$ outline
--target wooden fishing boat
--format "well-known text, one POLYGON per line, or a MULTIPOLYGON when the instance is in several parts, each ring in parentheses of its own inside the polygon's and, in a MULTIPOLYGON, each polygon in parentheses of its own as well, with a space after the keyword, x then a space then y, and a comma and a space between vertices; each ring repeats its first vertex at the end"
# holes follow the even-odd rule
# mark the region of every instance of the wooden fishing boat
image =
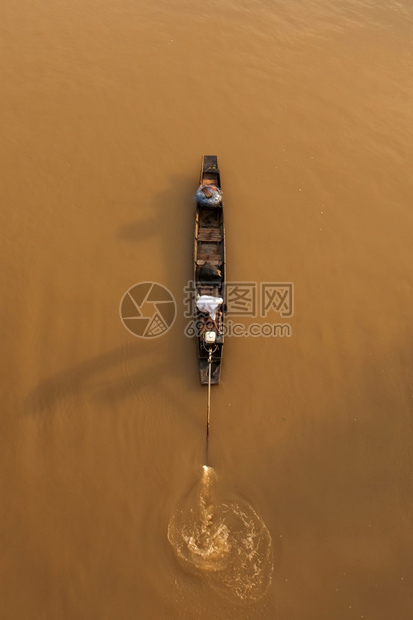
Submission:
MULTIPOLYGON (((194 271, 195 297, 202 296, 209 296, 222 299, 222 304, 218 307, 214 320, 195 306, 196 333, 200 375, 201 384, 208 384, 209 380, 211 384, 220 384, 224 339, 225 283, 225 237, 222 195, 219 201, 216 205, 203 204, 197 201, 195 221, 194 250, 194 271)), ((215 192, 216 187, 221 194, 221 183, 217 157, 208 155, 202 158, 200 185, 207 197, 210 192, 215 192)))

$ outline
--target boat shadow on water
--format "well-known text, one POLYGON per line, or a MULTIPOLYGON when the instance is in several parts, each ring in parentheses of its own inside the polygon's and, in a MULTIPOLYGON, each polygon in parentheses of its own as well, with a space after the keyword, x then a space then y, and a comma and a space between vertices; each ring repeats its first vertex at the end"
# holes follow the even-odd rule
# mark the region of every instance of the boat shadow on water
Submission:
POLYGON ((128 343, 67 368, 42 381, 24 398, 22 408, 23 414, 36 414, 54 411, 60 403, 71 398, 85 396, 94 400, 114 404, 141 392, 162 389, 170 400, 182 411, 186 411, 184 394, 189 390, 198 388, 197 373, 193 367, 194 343, 184 336, 185 323, 182 315, 182 303, 183 289, 191 277, 191 270, 193 215, 195 208, 193 197, 195 188, 193 177, 170 177, 170 186, 155 196, 148 206, 139 201, 110 203, 120 213, 139 213, 144 215, 134 221, 122 224, 115 235, 123 241, 136 244, 157 236, 159 243, 153 259, 159 269, 152 269, 147 260, 142 266, 138 263, 143 251, 136 250, 136 269, 129 261, 127 269, 131 272, 128 279, 131 283, 148 280, 162 268, 162 272, 167 274, 167 282, 160 282, 171 290, 176 297, 178 317, 169 333, 155 340, 133 339, 128 343), (170 363, 176 356, 177 349, 183 358, 182 364, 170 363), (178 382, 181 387, 180 391, 171 387, 178 382), (179 234, 179 245, 175 242, 179 234))
POLYGON ((183 379, 179 376, 179 369, 170 364, 167 353, 169 347, 162 351, 148 351, 147 347, 142 347, 142 343, 133 343, 122 346, 117 349, 95 357, 66 369, 40 382, 23 400, 22 413, 29 414, 53 413, 65 401, 72 399, 76 400, 82 397, 107 404, 115 404, 141 392, 162 389, 168 392, 168 398, 177 401, 176 406, 185 411, 185 400, 178 399, 176 391, 168 390, 168 385, 178 379, 183 379))

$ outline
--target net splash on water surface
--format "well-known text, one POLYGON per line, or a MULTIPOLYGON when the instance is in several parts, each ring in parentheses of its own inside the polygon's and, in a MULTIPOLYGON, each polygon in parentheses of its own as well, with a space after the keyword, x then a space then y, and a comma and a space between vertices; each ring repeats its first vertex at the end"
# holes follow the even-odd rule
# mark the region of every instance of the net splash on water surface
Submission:
POLYGON ((271 582, 273 567, 273 558, 271 544, 271 537, 264 523, 250 505, 243 500, 229 501, 215 501, 214 492, 218 480, 213 468, 204 466, 202 477, 177 509, 170 520, 168 528, 168 538, 179 558, 191 572, 198 575, 221 593, 245 602, 259 601, 265 594, 271 582))

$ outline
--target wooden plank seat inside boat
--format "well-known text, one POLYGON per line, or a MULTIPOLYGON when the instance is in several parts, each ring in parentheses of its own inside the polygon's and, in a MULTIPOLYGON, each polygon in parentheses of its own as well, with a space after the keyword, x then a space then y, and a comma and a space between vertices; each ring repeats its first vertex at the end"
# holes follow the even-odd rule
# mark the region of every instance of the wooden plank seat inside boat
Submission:
POLYGON ((199 228, 197 237, 198 241, 210 241, 219 242, 222 240, 222 236, 221 232, 219 228, 199 228))
POLYGON ((215 297, 220 297, 221 295, 221 286, 219 285, 202 285, 202 283, 199 287, 199 294, 202 295, 209 295, 215 297))
POLYGON ((203 185, 216 185, 217 183, 217 174, 214 172, 205 172, 203 178, 203 185))
POLYGON ((220 255, 208 254, 207 255, 203 255, 197 259, 196 263, 199 267, 200 266, 207 262, 211 264, 212 265, 221 265, 222 263, 222 258, 220 255))

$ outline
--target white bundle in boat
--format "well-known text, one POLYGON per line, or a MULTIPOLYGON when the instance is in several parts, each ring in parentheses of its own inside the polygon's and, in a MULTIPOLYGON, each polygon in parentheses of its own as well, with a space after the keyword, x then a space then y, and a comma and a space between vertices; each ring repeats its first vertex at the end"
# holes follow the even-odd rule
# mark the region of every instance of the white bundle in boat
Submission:
POLYGON ((204 295, 200 296, 198 294, 196 305, 199 311, 204 313, 208 313, 211 319, 215 320, 217 308, 223 303, 223 299, 221 297, 217 297, 208 295, 204 295))

